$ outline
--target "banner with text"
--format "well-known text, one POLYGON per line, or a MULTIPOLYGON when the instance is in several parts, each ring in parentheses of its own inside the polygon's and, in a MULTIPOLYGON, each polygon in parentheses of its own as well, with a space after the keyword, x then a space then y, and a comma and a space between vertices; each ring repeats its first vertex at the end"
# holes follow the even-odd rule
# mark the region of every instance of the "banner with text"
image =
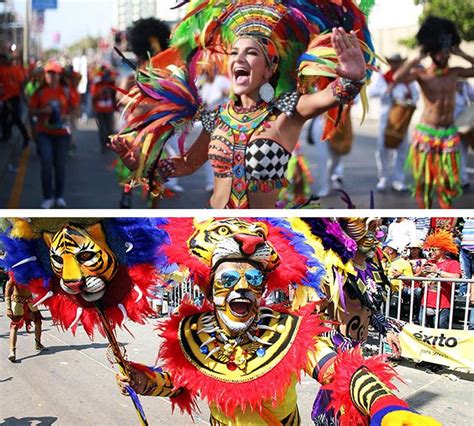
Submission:
POLYGON ((458 368, 474 370, 474 331, 465 330, 458 330, 435 329, 423 327, 413 324, 406 324, 399 336, 403 357, 439 364, 454 368, 458 368))

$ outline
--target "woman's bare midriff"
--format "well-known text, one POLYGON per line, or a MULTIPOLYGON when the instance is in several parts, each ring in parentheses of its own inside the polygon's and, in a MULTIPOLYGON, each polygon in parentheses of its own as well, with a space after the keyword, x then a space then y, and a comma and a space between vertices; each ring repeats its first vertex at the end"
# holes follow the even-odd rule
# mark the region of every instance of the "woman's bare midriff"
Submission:
MULTIPOLYGON (((230 199, 232 184, 232 178, 214 178, 214 190, 209 203, 213 209, 225 209, 230 199)), ((257 209, 274 209, 278 199, 279 189, 268 192, 249 192, 248 197, 250 208, 257 209)))

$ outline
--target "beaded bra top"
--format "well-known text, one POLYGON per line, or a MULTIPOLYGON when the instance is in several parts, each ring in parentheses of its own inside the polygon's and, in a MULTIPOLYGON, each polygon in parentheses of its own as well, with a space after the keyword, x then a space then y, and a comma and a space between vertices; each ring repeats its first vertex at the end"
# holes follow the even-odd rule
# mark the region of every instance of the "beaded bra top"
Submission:
POLYGON ((216 177, 232 179, 231 194, 226 208, 242 209, 249 208, 248 191, 254 192, 259 191, 268 192, 288 185, 285 175, 291 154, 276 141, 266 138, 251 138, 257 136, 269 127, 269 123, 275 120, 278 113, 283 112, 290 116, 294 113, 299 95, 295 92, 284 94, 272 103, 258 103, 255 108, 247 110, 234 106, 231 101, 213 111, 207 111, 201 117, 204 129, 211 134, 208 156, 216 177), (214 133, 217 127, 224 132, 214 133))

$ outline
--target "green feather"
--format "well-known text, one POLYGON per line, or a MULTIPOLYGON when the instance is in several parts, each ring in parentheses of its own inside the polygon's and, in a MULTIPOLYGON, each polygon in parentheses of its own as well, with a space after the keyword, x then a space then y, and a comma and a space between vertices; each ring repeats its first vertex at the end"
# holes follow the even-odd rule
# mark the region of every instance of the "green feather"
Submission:
POLYGON ((375 4, 375 0, 361 0, 359 4, 359 9, 367 16, 369 16, 375 4))

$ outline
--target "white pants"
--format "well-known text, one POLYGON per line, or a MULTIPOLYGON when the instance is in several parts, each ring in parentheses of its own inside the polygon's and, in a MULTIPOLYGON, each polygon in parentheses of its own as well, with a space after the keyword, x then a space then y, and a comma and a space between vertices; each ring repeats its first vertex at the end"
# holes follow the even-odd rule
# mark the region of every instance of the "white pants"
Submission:
POLYGON ((312 139, 314 140, 316 149, 316 173, 314 174, 318 187, 318 192, 329 192, 330 188, 330 180, 332 176, 336 176, 342 179, 344 175, 344 165, 342 160, 342 156, 339 156, 330 149, 328 141, 322 141, 321 138, 323 130, 324 121, 318 118, 318 122, 312 126, 312 139))
POLYGON ((378 172, 378 178, 384 178, 391 182, 396 181, 404 183, 406 178, 405 171, 405 164, 409 148, 408 138, 409 132, 407 134, 400 145, 397 149, 389 149, 384 146, 384 134, 388 119, 388 111, 381 115, 377 142, 376 161, 378 172))

